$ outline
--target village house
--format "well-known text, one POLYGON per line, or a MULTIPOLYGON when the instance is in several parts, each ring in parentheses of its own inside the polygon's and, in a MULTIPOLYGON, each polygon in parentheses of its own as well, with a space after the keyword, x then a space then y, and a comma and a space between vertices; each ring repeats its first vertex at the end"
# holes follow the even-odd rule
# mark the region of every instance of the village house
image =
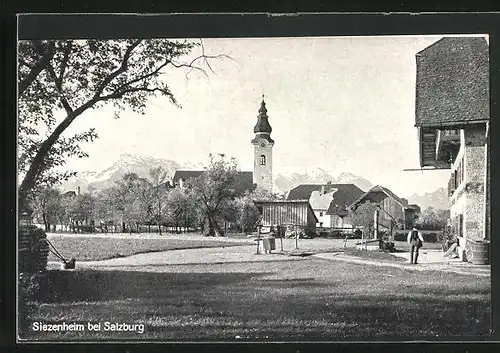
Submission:
MULTIPOLYGON (((450 222, 455 234, 459 239, 460 248, 464 250, 469 240, 477 241, 491 238, 490 213, 489 166, 490 162, 489 131, 490 114, 489 107, 489 69, 488 54, 489 50, 488 39, 483 37, 448 37, 440 40, 416 54, 416 105, 415 126, 418 130, 420 167, 430 169, 451 169, 448 186, 450 207, 450 222)), ((462 258, 465 251, 460 251, 462 258)))
POLYGON ((302 184, 294 188, 288 193, 287 200, 293 200, 308 199, 318 220, 317 227, 348 228, 352 228, 352 224, 349 223, 347 216, 348 207, 365 192, 353 184, 334 184, 330 182, 324 184, 302 184))
MULTIPOLYGON (((420 212, 420 208, 418 205, 408 204, 407 200, 399 197, 387 188, 379 185, 376 185, 362 195, 350 205, 350 209, 355 210, 357 207, 365 202, 371 202, 377 204, 378 208, 374 215, 375 229, 381 232, 386 232, 392 235, 395 229, 398 224, 406 229, 411 228, 417 216, 420 212)), ((377 237, 376 233, 373 237, 377 237)))

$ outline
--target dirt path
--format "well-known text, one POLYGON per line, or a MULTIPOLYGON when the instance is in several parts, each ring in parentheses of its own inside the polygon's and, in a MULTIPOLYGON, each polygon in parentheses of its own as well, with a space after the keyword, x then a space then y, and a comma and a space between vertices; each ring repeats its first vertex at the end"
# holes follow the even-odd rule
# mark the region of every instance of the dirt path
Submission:
MULTIPOLYGON (((471 275, 485 277, 491 277, 491 266, 479 266, 457 261, 444 261, 439 262, 434 258, 432 262, 430 261, 426 262, 423 258, 419 264, 402 263, 395 263, 387 261, 379 261, 344 255, 341 253, 323 253, 312 255, 318 258, 334 261, 341 261, 353 263, 364 264, 375 266, 392 267, 412 271, 440 271, 467 275, 471 275)), ((439 256, 435 254, 431 257, 439 256)))
MULTIPOLYGON (((303 257, 287 256, 277 252, 270 254, 256 254, 256 248, 255 244, 240 246, 190 249, 143 253, 125 257, 99 261, 85 261, 77 262, 77 269, 122 270, 161 272, 165 266, 180 265, 209 265, 229 263, 266 262, 283 261, 294 261, 303 260, 303 257)), ((413 271, 440 271, 487 277, 491 275, 490 266, 475 266, 469 263, 463 263, 452 260, 444 260, 439 250, 428 250, 421 254, 421 263, 414 265, 407 263, 397 263, 363 258, 345 255, 341 252, 331 253, 318 253, 312 256, 326 260, 339 261, 377 266, 390 267, 413 271)), ((62 264, 55 262, 49 262, 48 269, 55 269, 60 268, 62 264)), ((407 253, 400 253, 399 256, 407 257, 407 253)))
MULTIPOLYGON (((116 269, 143 270, 144 268, 159 267, 171 265, 190 265, 228 263, 251 262, 287 261, 298 260, 301 258, 286 256, 278 253, 266 254, 256 254, 256 246, 251 245, 224 247, 206 248, 176 250, 157 252, 143 253, 125 257, 99 261, 82 261, 77 263, 78 268, 111 270, 116 269)), ((49 262, 48 268, 53 269, 61 267, 60 263, 54 262, 49 262)))

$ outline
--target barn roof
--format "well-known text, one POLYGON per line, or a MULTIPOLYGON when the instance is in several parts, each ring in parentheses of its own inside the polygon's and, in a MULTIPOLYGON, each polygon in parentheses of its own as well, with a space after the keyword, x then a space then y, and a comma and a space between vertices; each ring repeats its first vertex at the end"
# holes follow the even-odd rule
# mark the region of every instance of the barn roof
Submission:
POLYGON ((353 202, 360 196, 365 192, 353 184, 326 184, 302 184, 292 189, 289 193, 287 198, 288 200, 303 199, 310 199, 311 195, 313 191, 320 191, 324 187, 326 192, 336 189, 335 193, 333 197, 334 201, 334 205, 349 205, 353 202))
MULTIPOLYGON (((244 171, 240 171, 237 178, 236 182, 235 189, 237 193, 242 193, 248 190, 254 190, 253 176, 253 172, 244 171)), ((181 170, 177 170, 174 174, 173 181, 174 185, 178 183, 181 178, 185 181, 191 178, 195 178, 200 176, 205 171, 181 170)))
POLYGON ((180 179, 187 180, 191 178, 195 178, 201 175, 204 171, 184 170, 176 170, 174 174, 173 179, 174 183, 177 183, 180 179))
POLYGON ((362 202, 371 194, 377 192, 381 192, 385 194, 389 197, 393 199, 404 208, 415 208, 412 206, 408 205, 408 202, 403 199, 399 197, 390 190, 387 188, 383 187, 379 185, 376 185, 362 195, 349 206, 352 206, 362 202))
POLYGON ((415 127, 440 126, 485 121, 489 120, 489 65, 488 54, 489 48, 485 38, 481 37, 445 37, 416 54, 416 102, 415 127))

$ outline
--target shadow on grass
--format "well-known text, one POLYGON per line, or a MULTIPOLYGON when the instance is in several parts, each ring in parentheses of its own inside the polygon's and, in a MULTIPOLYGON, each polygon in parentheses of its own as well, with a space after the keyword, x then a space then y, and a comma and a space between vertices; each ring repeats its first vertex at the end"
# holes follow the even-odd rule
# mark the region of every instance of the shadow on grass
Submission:
MULTIPOLYGON (((213 273, 198 272, 182 273, 161 273, 114 271, 50 271, 48 277, 51 284, 44 300, 48 305, 41 306, 33 319, 50 322, 93 321, 117 320, 118 322, 145 323, 146 329, 142 339, 205 341, 223 340, 234 341, 237 335, 248 341, 275 340, 292 340, 385 339, 389 338, 406 339, 451 336, 479 336, 489 334, 491 297, 487 280, 469 281, 458 275, 437 274, 435 279, 427 274, 398 275, 397 279, 388 280, 384 276, 394 270, 355 271, 358 267, 340 263, 325 276, 321 276, 322 262, 312 261, 305 267, 305 262, 280 264, 287 267, 281 270, 213 273)), ((99 339, 133 338, 137 335, 126 336, 103 332, 92 337, 99 339)), ((54 334, 35 339, 56 339, 61 336, 54 334)))
POLYGON ((174 292, 202 290, 212 286, 236 284, 234 283, 245 281, 254 276, 263 275, 262 273, 162 273, 127 271, 96 271, 92 270, 70 271, 53 270, 48 272, 46 289, 42 294, 40 301, 45 303, 84 302, 106 301, 132 298, 137 299, 159 298, 176 294, 174 292))

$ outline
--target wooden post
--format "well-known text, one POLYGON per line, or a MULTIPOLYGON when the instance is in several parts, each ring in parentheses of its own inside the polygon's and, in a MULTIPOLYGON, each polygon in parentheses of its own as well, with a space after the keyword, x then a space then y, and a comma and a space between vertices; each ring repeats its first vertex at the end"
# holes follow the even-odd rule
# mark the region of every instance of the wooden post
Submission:
POLYGON ((257 241, 257 250, 256 254, 260 254, 259 248, 260 240, 261 229, 261 225, 258 225, 257 230, 258 234, 257 241))
POLYGON ((299 238, 298 226, 295 226, 295 249, 298 249, 298 236, 299 238))
POLYGON ((282 226, 278 226, 278 230, 280 238, 281 248, 281 252, 283 252, 283 237, 282 232, 283 234, 283 228, 282 226))

